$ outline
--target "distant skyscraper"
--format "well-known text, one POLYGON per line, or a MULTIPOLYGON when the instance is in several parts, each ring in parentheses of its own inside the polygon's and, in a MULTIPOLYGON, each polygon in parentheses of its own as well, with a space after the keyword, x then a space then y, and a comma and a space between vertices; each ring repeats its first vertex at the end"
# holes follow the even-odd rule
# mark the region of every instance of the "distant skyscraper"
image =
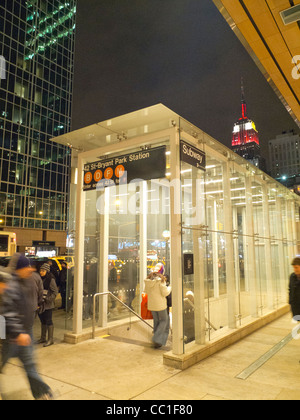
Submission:
POLYGON ((0 56, 2 60, 2 69, 5 68, 5 77, 0 79, 0 216, 2 228, 24 228, 43 231, 43 235, 28 234, 28 242, 34 237, 38 239, 49 239, 48 231, 66 231, 70 156, 68 149, 48 140, 70 131, 73 75, 76 0, 61 1, 57 0, 0 0, 0 56))
POLYGON ((269 168, 271 176, 289 188, 293 189, 298 194, 300 194, 300 134, 295 132, 293 129, 289 131, 286 131, 279 135, 274 139, 269 140, 269 168))
POLYGON ((242 79, 241 88, 241 108, 242 114, 238 121, 234 125, 232 139, 232 147, 233 151, 252 163, 254 165, 260 167, 262 166, 260 151, 259 135, 254 122, 248 118, 244 90, 243 80, 242 79))

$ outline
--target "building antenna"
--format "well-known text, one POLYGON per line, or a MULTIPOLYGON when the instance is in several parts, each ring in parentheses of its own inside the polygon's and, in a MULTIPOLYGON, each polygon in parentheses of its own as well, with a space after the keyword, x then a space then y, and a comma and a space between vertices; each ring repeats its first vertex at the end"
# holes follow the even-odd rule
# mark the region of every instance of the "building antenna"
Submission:
POLYGON ((242 112, 242 118, 245 119, 247 118, 246 105, 245 97, 244 82, 243 77, 241 77, 241 96, 242 112))

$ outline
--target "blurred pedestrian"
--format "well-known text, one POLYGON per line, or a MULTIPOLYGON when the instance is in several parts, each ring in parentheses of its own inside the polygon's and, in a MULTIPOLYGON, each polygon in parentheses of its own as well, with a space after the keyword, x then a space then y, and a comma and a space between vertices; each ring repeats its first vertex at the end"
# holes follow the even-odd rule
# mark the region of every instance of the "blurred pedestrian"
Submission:
POLYGON ((294 273, 291 274, 289 284, 289 303, 291 306, 291 310, 294 318, 297 317, 296 321, 300 321, 300 258, 298 257, 292 261, 292 264, 294 269, 294 273))
POLYGON ((40 267, 40 275, 42 279, 44 292, 43 295, 43 302, 40 307, 39 312, 39 316, 41 323, 41 339, 36 344, 44 344, 44 348, 50 346, 54 344, 54 338, 53 340, 54 332, 54 327, 52 317, 53 310, 55 306, 55 300, 58 293, 56 282, 54 277, 50 271, 50 266, 46 263, 40 267), (46 338, 48 331, 48 341, 46 338))
POLYGON ((42 379, 38 373, 34 359, 33 336, 32 332, 34 319, 32 310, 36 304, 36 298, 32 292, 32 282, 34 281, 32 275, 34 269, 30 265, 30 261, 24 256, 20 254, 15 254, 12 258, 9 268, 11 278, 8 283, 8 287, 4 290, 1 310, 1 314, 5 317, 6 331, 6 338, 2 344, 2 363, 0 372, 3 373, 3 370, 10 358, 16 357, 20 359, 26 372, 34 399, 41 400, 49 400, 54 398, 51 389, 42 379))

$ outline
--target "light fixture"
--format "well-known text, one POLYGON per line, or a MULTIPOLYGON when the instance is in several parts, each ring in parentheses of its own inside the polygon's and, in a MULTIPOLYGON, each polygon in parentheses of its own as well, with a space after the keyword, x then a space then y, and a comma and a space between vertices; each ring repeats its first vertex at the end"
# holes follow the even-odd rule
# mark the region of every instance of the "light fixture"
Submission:
POLYGON ((162 235, 164 239, 169 240, 170 238, 170 231, 168 230, 164 230, 162 234, 162 235))
POLYGON ((300 4, 297 5, 292 7, 281 12, 280 13, 282 19, 284 24, 287 25, 300 21, 300 4))

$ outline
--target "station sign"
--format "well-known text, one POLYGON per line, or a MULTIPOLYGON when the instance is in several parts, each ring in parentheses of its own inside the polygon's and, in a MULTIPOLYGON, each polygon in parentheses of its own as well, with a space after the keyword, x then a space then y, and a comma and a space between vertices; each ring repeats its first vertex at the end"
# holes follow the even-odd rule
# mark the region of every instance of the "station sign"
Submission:
POLYGON ((161 178, 165 178, 166 168, 166 146, 162 146, 154 149, 147 149, 95 162, 86 164, 84 167, 84 183, 83 190, 88 191, 105 188, 110 186, 127 184, 137 179, 140 180, 148 180, 161 178))
POLYGON ((32 246, 35 247, 44 247, 42 246, 49 247, 55 247, 55 241, 32 241, 32 246))
POLYGON ((191 165, 197 168, 197 169, 206 170, 206 153, 190 145, 184 141, 181 141, 180 144, 180 160, 191 165))

